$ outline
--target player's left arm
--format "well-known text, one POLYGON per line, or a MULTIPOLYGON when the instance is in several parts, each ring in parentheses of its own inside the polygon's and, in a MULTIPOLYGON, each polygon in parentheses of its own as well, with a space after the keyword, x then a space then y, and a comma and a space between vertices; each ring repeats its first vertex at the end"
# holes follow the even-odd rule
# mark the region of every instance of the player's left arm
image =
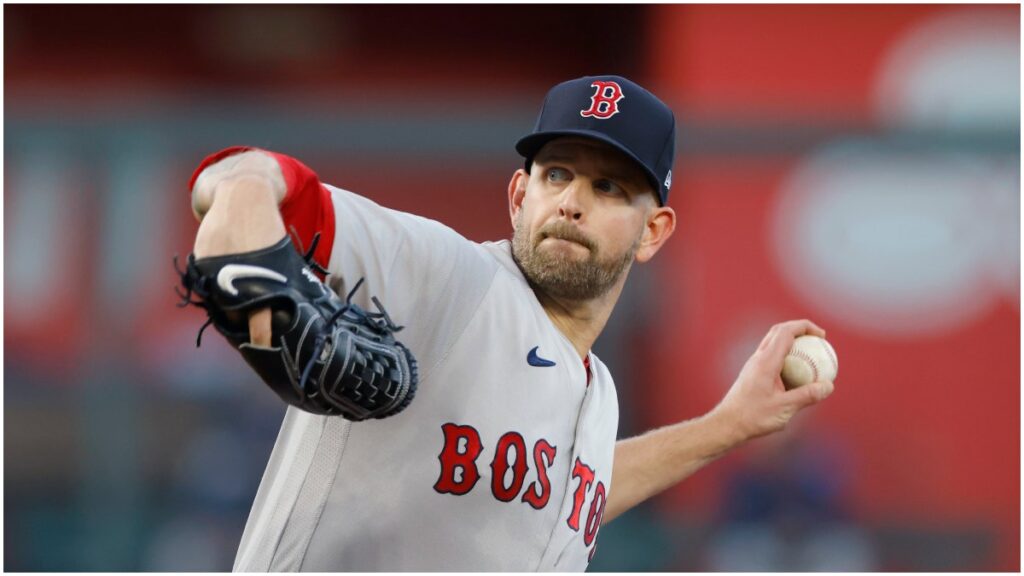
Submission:
POLYGON ((705 415, 616 442, 611 488, 603 518, 605 524, 632 507, 676 484, 732 449, 752 439, 782 430, 799 410, 817 403, 829 396, 833 390, 833 383, 826 381, 815 382, 792 390, 786 390, 780 376, 784 360, 796 337, 806 334, 824 337, 825 331, 806 319, 774 325, 744 366, 736 380, 721 402, 705 415))

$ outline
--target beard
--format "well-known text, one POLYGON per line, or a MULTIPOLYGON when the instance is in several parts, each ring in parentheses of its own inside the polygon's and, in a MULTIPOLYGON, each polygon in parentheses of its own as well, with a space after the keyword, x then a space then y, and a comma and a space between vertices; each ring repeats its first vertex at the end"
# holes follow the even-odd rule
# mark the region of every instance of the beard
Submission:
POLYGON ((623 254, 617 255, 613 254, 605 255, 595 242, 586 236, 574 226, 564 221, 557 221, 543 226, 531 237, 522 221, 523 213, 521 210, 514 220, 513 255, 524 275, 531 285, 552 297, 577 301, 591 300, 606 294, 624 274, 632 262, 641 240, 640 234, 629 249, 623 254), (571 241, 585 247, 589 252, 589 257, 583 258, 557 250, 541 250, 539 244, 548 237, 571 241))

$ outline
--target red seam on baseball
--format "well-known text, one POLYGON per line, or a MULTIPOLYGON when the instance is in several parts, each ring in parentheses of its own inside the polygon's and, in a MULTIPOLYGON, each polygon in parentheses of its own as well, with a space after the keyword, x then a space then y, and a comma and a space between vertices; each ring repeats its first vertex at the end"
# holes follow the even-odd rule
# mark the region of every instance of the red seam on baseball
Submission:
POLYGON ((811 365, 813 372, 813 376, 812 381, 818 381, 819 373, 818 367, 812 357, 811 357, 805 352, 801 350, 791 351, 790 354, 794 356, 802 359, 806 361, 811 365))
POLYGON ((833 368, 837 373, 838 369, 838 362, 830 346, 822 339, 821 346, 829 357, 832 362, 833 368))

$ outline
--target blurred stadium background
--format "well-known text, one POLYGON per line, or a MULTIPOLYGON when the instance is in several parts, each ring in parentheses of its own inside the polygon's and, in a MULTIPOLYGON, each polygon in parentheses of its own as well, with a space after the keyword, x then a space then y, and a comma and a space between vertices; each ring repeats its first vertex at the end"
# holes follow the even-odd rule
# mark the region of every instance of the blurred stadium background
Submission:
POLYGON ((1020 6, 668 6, 6 6, 4 10, 4 568, 8 570, 228 570, 284 409, 218 337, 193 347, 202 313, 174 308, 172 254, 188 254, 196 226, 189 209, 186 181, 203 155, 240 142, 294 154, 331 182, 395 207, 441 220, 475 241, 510 236, 503 189, 520 162, 511 144, 529 130, 546 88, 563 79, 596 73, 622 73, 648 86, 676 109, 680 129, 672 204, 681 218, 679 233, 653 264, 638 268, 597 350, 618 377, 622 436, 701 414, 717 402, 770 323, 805 316, 825 326, 842 362, 836 395, 778 436, 752 443, 604 528, 592 570, 907 570, 1018 571, 1020 564, 1020 6))

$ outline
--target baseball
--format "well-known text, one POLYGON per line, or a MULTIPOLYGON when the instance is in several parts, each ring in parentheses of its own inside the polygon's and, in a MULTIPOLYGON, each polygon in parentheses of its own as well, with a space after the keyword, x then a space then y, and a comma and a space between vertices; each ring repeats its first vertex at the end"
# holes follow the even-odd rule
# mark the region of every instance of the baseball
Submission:
POLYGON ((781 377, 787 389, 791 389, 817 381, 825 380, 834 382, 838 371, 838 361, 835 351, 827 341, 817 336, 805 335, 796 338, 789 352, 784 361, 781 377))

